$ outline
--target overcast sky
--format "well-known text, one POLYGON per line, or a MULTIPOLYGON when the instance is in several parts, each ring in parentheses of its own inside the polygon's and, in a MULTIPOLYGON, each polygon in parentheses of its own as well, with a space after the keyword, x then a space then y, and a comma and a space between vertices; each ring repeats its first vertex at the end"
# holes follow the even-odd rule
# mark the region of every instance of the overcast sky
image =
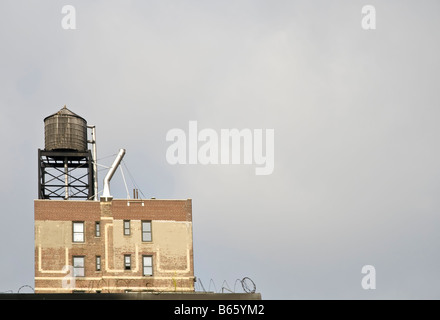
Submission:
MULTIPOLYGON (((33 285, 34 269, 33 201, 37 196, 37 148, 44 148, 44 118, 65 106, 97 127, 98 155, 108 165, 120 147, 127 150, 124 162, 146 198, 193 198, 193 222, 195 274, 208 290, 211 277, 219 291, 225 279, 232 289, 237 278, 251 277, 264 299, 389 299, 440 298, 440 196, 439 102, 440 82, 440 3, 436 1, 295 1, 291 0, 193 1, 13 1, 1 0, 0 5, 0 133, 2 149, 0 248, 0 292, 16 291, 23 285, 33 285), (199 129, 275 129, 275 166, 272 175, 255 176, 255 165, 170 165, 165 158, 170 143, 165 138, 169 129, 180 128, 188 132, 188 121, 197 121, 199 129), (67 3, 76 8, 76 30, 66 30, 61 27, 62 7, 67 3), (376 30, 365 30, 361 27, 362 7, 369 4, 376 8, 376 30), (375 290, 364 290, 361 285, 363 265, 374 265, 377 274, 375 290)), ((111 182, 114 197, 125 198, 125 186, 118 172, 111 182)))

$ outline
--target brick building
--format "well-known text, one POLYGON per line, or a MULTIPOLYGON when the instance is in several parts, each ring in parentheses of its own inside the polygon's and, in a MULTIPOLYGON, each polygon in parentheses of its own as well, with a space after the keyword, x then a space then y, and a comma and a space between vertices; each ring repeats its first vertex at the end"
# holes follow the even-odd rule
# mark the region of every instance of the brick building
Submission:
POLYGON ((45 150, 38 150, 38 200, 34 201, 35 243, 35 293, 65 293, 74 291, 116 293, 131 291, 143 292, 148 291, 169 291, 190 292, 194 291, 193 246, 192 234, 192 200, 174 200, 138 199, 137 189, 135 199, 117 200, 110 193, 110 181, 125 153, 125 149, 121 149, 103 181, 103 192, 99 200, 98 194, 95 126, 87 126, 87 121, 64 106, 57 112, 45 118, 45 150), (91 129, 91 139, 88 139, 89 129, 91 129))
POLYGON ((192 237, 192 200, 159 200, 153 199, 143 200, 101 199, 101 201, 74 201, 38 199, 34 201, 35 227, 35 293, 101 292, 106 293, 161 291, 194 292, 193 242, 192 237))

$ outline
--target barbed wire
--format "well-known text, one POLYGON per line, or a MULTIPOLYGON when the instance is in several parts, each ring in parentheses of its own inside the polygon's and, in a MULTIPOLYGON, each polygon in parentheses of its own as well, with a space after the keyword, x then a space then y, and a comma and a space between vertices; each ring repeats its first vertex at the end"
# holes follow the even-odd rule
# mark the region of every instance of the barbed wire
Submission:
MULTIPOLYGON (((215 283, 212 277, 209 282, 208 291, 204 286, 201 278, 197 278, 197 280, 195 283, 195 290, 201 292, 210 292, 225 293, 225 291, 232 293, 237 293, 237 284, 241 284, 241 287, 244 293, 256 293, 256 286, 253 280, 248 277, 245 277, 241 279, 236 279, 234 283, 234 289, 232 290, 226 280, 222 281, 221 287, 218 291, 215 283), (211 290, 211 286, 213 287, 214 291, 211 290)), ((107 282, 102 279, 97 282, 91 281, 86 289, 89 291, 95 291, 95 289, 100 287, 99 285, 107 282)), ((16 293, 21 293, 22 288, 30 288, 34 294, 36 289, 30 285, 25 284, 19 287, 16 293)), ((8 290, 4 291, 0 291, 0 294, 12 294, 15 292, 12 290, 8 290)), ((129 287, 130 282, 124 281, 125 287, 129 287)), ((111 292, 107 287, 107 292, 111 294, 111 292)), ((148 282, 146 285, 148 286, 148 282)))
POLYGON ((205 292, 210 292, 225 293, 225 291, 232 293, 237 293, 237 283, 241 284, 241 287, 244 293, 256 293, 256 286, 253 280, 248 277, 245 277, 241 279, 236 279, 234 283, 234 288, 232 291, 226 279, 221 283, 221 289, 217 290, 214 280, 211 277, 208 287, 207 291, 204 285, 202 279, 198 278, 197 279, 195 287, 196 291, 205 292), (211 290, 211 286, 213 286, 214 291, 211 290))
MULTIPOLYGON (((26 288, 26 287, 31 289, 34 294, 35 292, 34 287, 30 286, 32 285, 23 285, 18 288, 17 293, 20 293, 21 289, 26 288)), ((1 291, 0 290, 0 294, 5 294, 14 293, 14 291, 10 289, 11 290, 1 291)))
POLYGON ((20 287, 17 292, 18 292, 19 294, 21 289, 26 287, 30 288, 33 292, 34 294, 35 292, 35 291, 33 287, 29 285, 24 285, 20 287))

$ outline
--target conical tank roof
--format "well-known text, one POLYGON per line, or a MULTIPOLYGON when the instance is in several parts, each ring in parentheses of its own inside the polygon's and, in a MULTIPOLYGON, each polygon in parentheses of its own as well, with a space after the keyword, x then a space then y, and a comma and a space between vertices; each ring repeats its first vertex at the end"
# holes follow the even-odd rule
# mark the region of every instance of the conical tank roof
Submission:
POLYGON ((49 118, 55 116, 70 116, 79 118, 85 121, 87 121, 82 117, 73 112, 64 105, 64 107, 62 108, 57 112, 44 118, 44 121, 49 118))

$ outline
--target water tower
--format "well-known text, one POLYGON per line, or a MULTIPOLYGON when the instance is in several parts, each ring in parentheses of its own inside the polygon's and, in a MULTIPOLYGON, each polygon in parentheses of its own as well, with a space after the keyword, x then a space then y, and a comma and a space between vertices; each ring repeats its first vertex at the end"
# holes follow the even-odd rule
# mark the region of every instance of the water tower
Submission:
POLYGON ((49 116, 44 119, 45 133, 45 150, 38 149, 38 164, 39 168, 38 185, 38 199, 58 199, 97 200, 96 140, 94 126, 87 126, 86 120, 68 109, 65 105, 61 110, 49 116), (92 140, 87 140, 87 132, 88 128, 92 129, 92 140), (88 143, 92 144, 93 153, 88 147, 88 143))

